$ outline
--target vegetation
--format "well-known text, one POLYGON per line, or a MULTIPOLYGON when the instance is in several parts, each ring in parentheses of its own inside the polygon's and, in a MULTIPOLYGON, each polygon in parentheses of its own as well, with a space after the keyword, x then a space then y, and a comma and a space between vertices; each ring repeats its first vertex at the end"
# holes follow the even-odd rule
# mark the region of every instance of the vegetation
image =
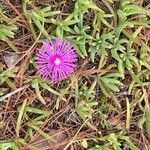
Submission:
POLYGON ((0 93, 0 150, 16 150, 27 149, 32 150, 69 149, 108 150, 150 150, 150 55, 150 0, 57 0, 16 0, 12 1, 6 0, 0 0, 0 93), (54 83, 48 79, 44 79, 37 74, 37 65, 35 62, 35 55, 42 42, 49 39, 54 39, 57 37, 69 41, 75 48, 78 55, 78 67, 75 73, 65 80, 58 83, 54 83))

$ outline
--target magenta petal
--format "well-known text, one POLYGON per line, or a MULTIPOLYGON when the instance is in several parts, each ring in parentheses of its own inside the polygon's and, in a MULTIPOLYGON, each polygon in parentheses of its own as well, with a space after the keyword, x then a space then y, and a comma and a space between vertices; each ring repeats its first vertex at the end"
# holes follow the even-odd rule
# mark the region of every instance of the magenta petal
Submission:
POLYGON ((58 38, 57 37, 55 41, 49 41, 43 42, 43 45, 41 49, 38 49, 38 53, 36 55, 36 63, 38 67, 38 73, 44 78, 49 78, 54 82, 61 80, 66 78, 75 71, 76 67, 77 57, 75 50, 67 41, 65 41, 61 40, 58 38))

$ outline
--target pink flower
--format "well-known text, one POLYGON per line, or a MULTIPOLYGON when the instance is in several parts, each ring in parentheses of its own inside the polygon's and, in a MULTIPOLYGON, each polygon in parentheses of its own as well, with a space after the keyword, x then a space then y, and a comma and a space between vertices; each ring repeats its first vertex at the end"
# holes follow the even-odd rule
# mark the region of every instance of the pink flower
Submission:
POLYGON ((57 37, 55 41, 50 40, 50 41, 43 42, 43 45, 41 49, 38 49, 38 53, 36 56, 36 62, 38 66, 38 73, 44 78, 49 78, 54 82, 61 80, 66 78, 75 71, 76 66, 77 56, 75 52, 75 49, 66 41, 61 40, 58 38, 57 37))

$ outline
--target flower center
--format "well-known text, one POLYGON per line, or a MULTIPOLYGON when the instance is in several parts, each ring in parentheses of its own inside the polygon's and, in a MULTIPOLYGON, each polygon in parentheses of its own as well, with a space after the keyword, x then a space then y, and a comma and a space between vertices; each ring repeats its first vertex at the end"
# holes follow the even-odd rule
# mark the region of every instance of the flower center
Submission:
POLYGON ((57 67, 59 65, 61 64, 61 59, 59 58, 55 58, 54 63, 57 67))

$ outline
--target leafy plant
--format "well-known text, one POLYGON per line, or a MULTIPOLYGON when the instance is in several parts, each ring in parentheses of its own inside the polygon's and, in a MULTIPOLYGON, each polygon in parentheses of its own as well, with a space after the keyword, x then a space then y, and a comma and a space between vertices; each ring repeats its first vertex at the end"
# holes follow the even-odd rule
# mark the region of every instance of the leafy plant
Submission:
POLYGON ((118 70, 122 77, 124 78, 124 71, 122 65, 123 67, 123 62, 118 53, 121 52, 123 53, 126 49, 126 48, 127 47, 123 46, 129 42, 125 39, 120 39, 120 40, 117 38, 115 38, 113 44, 113 48, 112 46, 111 53, 113 58, 118 61, 118 70))
POLYGON ((92 118, 92 113, 93 115, 94 111, 93 107, 97 105, 98 103, 94 101, 94 89, 96 85, 97 81, 95 80, 89 89, 88 88, 86 85, 87 84, 82 85, 79 91, 79 99, 76 110, 77 114, 84 120, 88 118, 92 118))
POLYGON ((29 11, 27 15, 29 16, 29 20, 31 24, 32 22, 33 20, 33 22, 36 26, 36 28, 37 26, 40 32, 41 28, 43 33, 47 39, 50 39, 50 36, 47 31, 44 27, 44 24, 42 23, 51 23, 50 21, 50 17, 51 17, 60 13, 60 11, 53 11, 52 12, 51 7, 47 6, 47 7, 40 9, 41 8, 36 8, 31 11, 31 12, 29 11))
POLYGON ((88 40, 93 39, 92 36, 91 36, 86 33, 90 28, 89 26, 85 26, 83 23, 83 15, 80 15, 79 20, 80 20, 77 25, 74 26, 73 30, 71 30, 71 32, 74 36, 74 38, 72 42, 74 45, 79 55, 83 58, 87 57, 88 56, 87 52, 87 48, 86 45, 88 40))
POLYGON ((98 82, 101 89, 106 97, 110 97, 110 93, 113 92, 119 92, 119 90, 118 86, 122 85, 122 83, 118 80, 117 73, 116 74, 114 73, 108 73, 110 74, 101 75, 103 76, 99 75, 98 76, 98 80, 99 78, 98 82))
MULTIPOLYGON (((115 93, 120 91, 120 88, 119 87, 123 85, 119 80, 119 77, 121 77, 119 73, 100 73, 98 76, 98 84, 101 90, 105 97, 110 98, 113 100, 114 100, 115 105, 119 108, 121 108, 120 103, 119 104, 117 97, 116 99, 115 93)), ((111 65, 107 67, 110 69, 114 67, 114 66, 115 65, 111 65)))
MULTIPOLYGON (((103 12, 97 12, 95 15, 95 19, 97 20, 98 24, 101 24, 102 23, 110 29, 111 29, 115 28, 107 21, 107 18, 111 18, 114 16, 111 14, 106 14, 103 12)), ((101 26, 100 25, 100 27, 101 27, 101 26)))
POLYGON ((77 0, 75 4, 75 5, 74 9, 73 14, 76 19, 78 18, 78 16, 82 15, 87 12, 88 12, 89 9, 92 9, 99 12, 104 12, 104 11, 95 5, 92 0, 83 0, 85 1, 81 0, 77 0))
POLYGON ((22 6, 18 3, 12 3, 8 1, 0 3, 0 38, 3 49, 1 55, 3 55, 3 51, 10 52, 3 44, 5 41, 18 54, 18 50, 11 41, 15 38, 16 43, 25 39, 23 43, 16 44, 25 47, 25 49, 19 49, 22 56, 19 65, 20 71, 23 70, 22 83, 16 86, 14 82, 18 69, 17 67, 5 69, 6 65, 2 59, 0 65, 0 96, 4 94, 1 99, 5 99, 10 98, 10 100, 6 103, 2 101, 0 110, 4 111, 5 115, 0 115, 0 129, 2 129, 2 138, 8 137, 8 140, 0 140, 0 150, 19 150, 20 148, 27 149, 36 150, 39 149, 31 145, 33 138, 39 135, 43 140, 35 139, 35 144, 44 141, 54 144, 61 149, 65 146, 64 150, 74 148, 94 150, 119 150, 124 149, 139 150, 140 147, 147 148, 148 139, 150 132, 150 117, 148 95, 149 97, 150 61, 149 56, 150 52, 148 31, 149 27, 149 10, 150 6, 147 1, 123 0, 119 1, 107 0, 76 0, 72 1, 64 0, 56 0, 52 5, 45 1, 42 2, 33 0, 22 0, 22 6), (37 44, 45 39, 53 39, 55 36, 68 41, 73 45, 79 56, 75 73, 71 74, 71 77, 61 82, 54 84, 48 79, 44 79, 40 77, 34 76, 36 65, 34 62, 35 51, 37 44), (61 133, 71 132, 70 137, 60 133, 61 139, 57 138, 46 131, 52 131, 59 127, 61 126, 61 133), (139 134, 134 136, 136 141, 140 136, 145 143, 132 143, 132 134, 129 132, 131 128, 132 123, 135 127, 133 131, 139 134), (16 114, 10 116, 12 120, 7 118, 7 111, 10 110, 16 114), (55 123, 47 125, 55 116, 60 117, 55 123), (19 26, 18 32, 24 31, 23 38, 15 34, 19 26), (12 106, 11 97, 18 100, 12 106), (65 143, 60 140, 66 137, 65 141, 70 141, 65 143), (53 101, 46 100, 48 95, 53 101), (68 127, 73 124, 73 130, 68 127), (26 64, 28 68, 21 68, 26 64), (25 92, 19 94, 23 88, 25 92), (26 47, 30 48, 25 52, 26 47), (136 132, 139 128, 141 132, 136 132), (33 36, 34 41, 30 40, 33 36), (14 14, 18 16, 13 18, 14 14), (9 128, 12 123, 13 127, 9 128), (22 8, 22 11, 17 8, 22 8), (31 93, 34 93, 31 98, 31 93), (66 118, 69 114, 69 119, 66 118), (70 111, 74 108, 73 112, 70 111))
POLYGON ((55 19, 51 19, 51 22, 58 27, 56 27, 56 35, 61 38, 65 37, 64 36, 64 32, 66 32, 64 31, 71 32, 71 30, 70 26, 75 24, 80 21, 78 20, 80 19, 74 19, 73 14, 70 14, 66 19, 62 20, 55 19))
POLYGON ((14 25, 5 25, 1 24, 0 27, 1 28, 0 37, 1 40, 6 41, 9 39, 7 38, 13 38, 14 36, 14 31, 18 30, 16 29, 18 28, 14 25))
POLYGON ((4 84, 5 83, 10 87, 13 89, 15 88, 15 84, 11 81, 11 78, 15 78, 16 76, 16 74, 18 70, 17 68, 9 68, 9 69, 2 71, 0 71, 0 85, 4 84))
POLYGON ((124 136, 122 132, 118 133, 120 134, 116 133, 118 134, 114 133, 109 133, 111 134, 107 135, 96 139, 104 143, 106 144, 100 145, 96 145, 95 147, 88 149, 91 150, 96 150, 94 149, 99 150, 113 150, 111 149, 116 150, 120 150, 122 149, 121 146, 122 141, 126 141, 127 143, 127 147, 131 149, 132 150, 139 150, 131 141, 128 136, 124 136))
POLYGON ((133 25, 147 25, 148 22, 147 22, 145 18, 141 17, 139 21, 138 20, 134 21, 136 20, 128 20, 128 17, 132 15, 139 14, 139 15, 146 14, 146 12, 149 12, 146 9, 142 8, 137 5, 133 4, 131 0, 121 0, 121 5, 119 10, 118 11, 118 15, 119 19, 118 28, 116 28, 115 34, 118 39, 121 33, 124 29, 124 28, 128 26, 132 28, 133 27, 135 26, 133 25))
POLYGON ((97 145, 96 146, 88 149, 89 150, 112 150, 107 147, 108 146, 97 145))
MULTIPOLYGON (((148 54, 150 51, 150 47, 145 44, 143 44, 140 50, 140 58, 139 62, 141 67, 143 66, 149 70, 150 70, 150 64, 148 63, 150 63, 149 59, 149 55, 148 54)), ((141 69, 140 67, 139 72, 141 69)))
POLYGON ((136 52, 132 47, 131 49, 131 44, 129 43, 127 43, 127 52, 123 51, 122 52, 120 55, 121 61, 118 62, 118 68, 120 73, 121 73, 124 79, 125 69, 128 69, 129 72, 133 74, 135 73, 132 71, 135 66, 137 69, 140 69, 139 61, 137 57, 135 56, 135 52, 136 52))
POLYGON ((42 29, 42 32, 48 40, 49 38, 50 40, 50 36, 46 29, 45 30, 44 24, 47 23, 51 23, 51 19, 52 19, 51 17, 59 14, 61 12, 59 11, 52 11, 50 6, 45 7, 41 9, 42 8, 35 7, 31 10, 27 10, 26 8, 27 2, 26 0, 24 1, 23 2, 23 7, 24 15, 25 15, 27 19, 32 33, 35 40, 37 38, 35 26, 34 28, 33 23, 38 29, 38 31, 41 31, 42 29))
POLYGON ((42 124, 43 124, 44 119, 49 116, 52 112, 48 110, 43 110, 33 107, 29 106, 29 103, 28 105, 27 100, 25 100, 22 106, 19 106, 18 109, 19 114, 16 128, 16 131, 19 131, 20 124, 21 122, 19 121, 28 121, 27 124, 27 133, 25 137, 24 136, 24 140, 25 140, 33 136, 35 130, 46 138, 49 137, 49 136, 40 129, 37 127, 42 124), (30 113, 35 114, 36 117, 35 117, 31 119, 30 120, 30 115, 29 115, 30 113))
POLYGON ((0 150, 9 150, 10 149, 15 150, 19 150, 19 149, 15 143, 16 142, 6 141, 2 141, 4 142, 0 142, 0 150))
POLYGON ((97 52, 101 57, 103 55, 104 56, 106 55, 107 57, 108 53, 107 50, 109 50, 113 47, 112 43, 111 43, 114 37, 115 36, 111 33, 103 33, 101 36, 100 33, 97 33, 95 39, 94 37, 93 41, 91 45, 92 46, 91 50, 92 48, 90 55, 91 53, 91 59, 94 63, 95 56, 97 52))
POLYGON ((5 41, 3 42, 7 42, 7 43, 11 49, 15 51, 16 52, 18 52, 18 50, 12 43, 10 39, 13 38, 14 38, 15 32, 16 32, 18 28, 17 27, 14 23, 16 22, 18 18, 12 19, 9 18, 4 14, 2 9, 0 9, 0 23, 1 21, 0 28, 0 40, 5 41))
POLYGON ((46 81, 42 78, 38 77, 33 80, 31 86, 32 84, 32 86, 35 90, 37 96, 40 101, 45 105, 46 103, 44 99, 41 95, 40 87, 41 87, 47 90, 51 93, 53 93, 53 94, 58 96, 62 99, 64 99, 63 96, 64 95, 60 93, 51 88, 48 82, 44 82, 46 81))

